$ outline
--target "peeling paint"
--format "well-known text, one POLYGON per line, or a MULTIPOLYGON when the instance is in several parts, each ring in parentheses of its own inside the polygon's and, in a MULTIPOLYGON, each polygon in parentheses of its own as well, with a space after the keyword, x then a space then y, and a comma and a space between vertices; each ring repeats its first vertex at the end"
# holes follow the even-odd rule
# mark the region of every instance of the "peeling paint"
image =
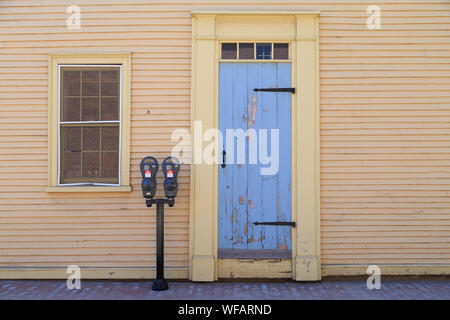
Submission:
POLYGON ((289 249, 289 245, 288 244, 287 239, 283 239, 283 241, 282 242, 278 244, 278 249, 285 250, 285 249, 289 249))
MULTIPOLYGON (((253 95, 252 101, 251 99, 249 102, 247 108, 247 126, 249 130, 256 121, 256 111, 257 107, 256 100, 256 95, 253 95)), ((248 138, 252 140, 252 136, 250 131, 248 134, 248 138)))
POLYGON ((237 233, 237 230, 235 230, 236 236, 235 241, 232 243, 235 245, 243 243, 243 236, 237 233))
POLYGON ((232 212, 230 216, 230 225, 233 226, 234 216, 235 209, 233 210, 232 211, 232 212))

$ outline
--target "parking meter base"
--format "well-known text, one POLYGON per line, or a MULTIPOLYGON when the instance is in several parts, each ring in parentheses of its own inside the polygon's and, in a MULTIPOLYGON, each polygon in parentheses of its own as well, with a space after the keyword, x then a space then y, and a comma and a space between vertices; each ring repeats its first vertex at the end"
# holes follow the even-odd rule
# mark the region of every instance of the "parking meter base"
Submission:
POLYGON ((168 282, 164 279, 155 279, 152 286, 152 290, 155 291, 164 291, 169 289, 168 282))

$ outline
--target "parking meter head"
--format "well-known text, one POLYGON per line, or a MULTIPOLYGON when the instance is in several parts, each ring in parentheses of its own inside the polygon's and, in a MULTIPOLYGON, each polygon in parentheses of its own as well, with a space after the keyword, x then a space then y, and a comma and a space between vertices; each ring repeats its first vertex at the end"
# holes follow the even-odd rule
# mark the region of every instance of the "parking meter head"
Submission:
POLYGON ((178 173, 180 169, 180 163, 178 159, 174 157, 170 156, 165 159, 164 160, 162 164, 162 168, 164 175, 165 178, 177 178, 178 173))
POLYGON ((156 175, 158 171, 159 165, 157 160, 153 157, 148 156, 142 159, 140 164, 140 168, 142 177, 142 185, 141 183, 142 189, 143 197, 147 199, 152 199, 156 192, 157 183, 156 180, 156 175))
POLYGON ((174 157, 168 157, 163 161, 162 168, 165 177, 164 186, 164 191, 167 198, 172 199, 176 198, 178 187, 177 176, 179 172, 180 168, 180 163, 178 159, 174 157))

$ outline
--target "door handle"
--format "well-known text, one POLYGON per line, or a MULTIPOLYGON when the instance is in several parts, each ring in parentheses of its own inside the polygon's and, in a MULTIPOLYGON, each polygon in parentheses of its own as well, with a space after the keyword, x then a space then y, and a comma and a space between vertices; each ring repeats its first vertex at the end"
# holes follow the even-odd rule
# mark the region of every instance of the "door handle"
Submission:
POLYGON ((226 152, 224 149, 222 152, 223 159, 223 163, 221 164, 222 168, 225 168, 226 166, 226 152))

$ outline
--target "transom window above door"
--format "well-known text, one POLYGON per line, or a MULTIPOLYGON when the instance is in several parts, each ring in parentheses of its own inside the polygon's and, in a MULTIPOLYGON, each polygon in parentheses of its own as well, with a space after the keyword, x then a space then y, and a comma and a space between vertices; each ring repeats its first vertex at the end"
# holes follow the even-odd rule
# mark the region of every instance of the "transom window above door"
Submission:
POLYGON ((120 122, 121 66, 61 66, 60 73, 59 151, 59 175, 61 184, 119 184, 120 152, 120 122))
POLYGON ((221 59, 224 60, 289 60, 289 43, 253 42, 221 42, 221 59))

